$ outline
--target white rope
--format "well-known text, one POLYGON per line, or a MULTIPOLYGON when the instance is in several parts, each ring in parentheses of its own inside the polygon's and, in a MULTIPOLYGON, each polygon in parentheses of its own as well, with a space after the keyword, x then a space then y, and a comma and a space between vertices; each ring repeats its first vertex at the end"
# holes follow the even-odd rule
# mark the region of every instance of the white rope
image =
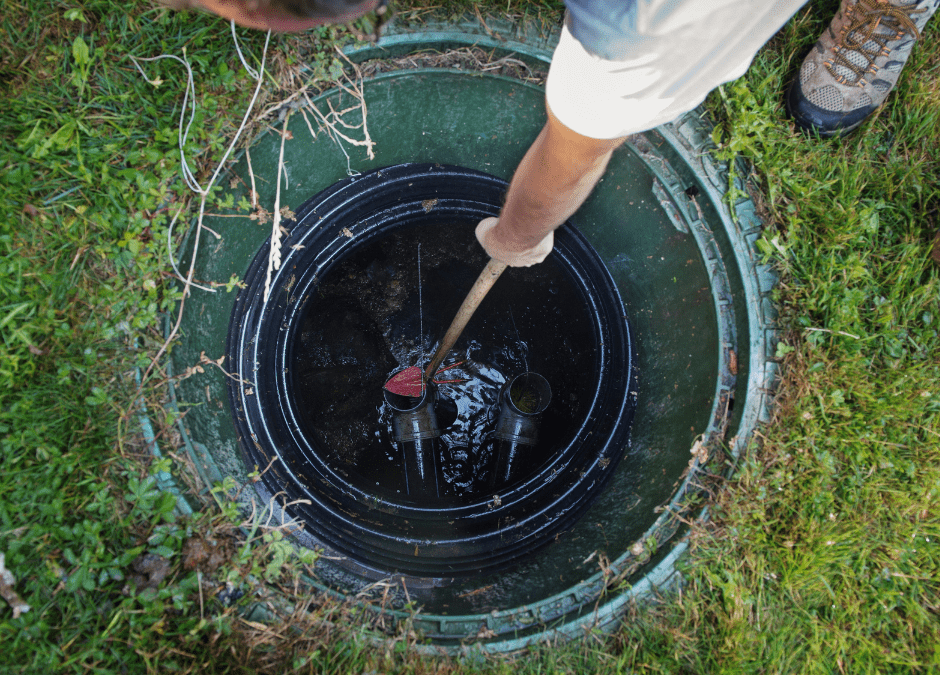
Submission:
MULTIPOLYGON (((173 55, 162 55, 141 60, 147 62, 170 58, 183 64, 187 72, 187 85, 180 118, 179 141, 181 156, 182 172, 187 185, 200 196, 200 202, 192 253, 189 269, 185 279, 178 271, 174 262, 173 267, 184 283, 182 296, 175 324, 167 337, 141 378, 141 382, 145 381, 179 331, 181 324, 186 300, 193 286, 212 292, 217 290, 194 284, 193 279, 205 213, 206 203, 211 190, 241 135, 250 117, 259 93, 265 71, 266 57, 271 35, 268 30, 265 40, 260 67, 255 73, 257 83, 240 125, 212 175, 205 189, 201 187, 186 162, 184 147, 195 115, 195 93, 192 69, 186 59, 173 55), (191 111, 189 121, 183 129, 186 105, 191 99, 191 111)), ((156 86, 158 83, 149 79, 135 59, 131 57, 140 73, 147 81, 156 86)), ((184 58, 186 53, 184 47, 183 51, 184 58)))
MULTIPOLYGON (((221 160, 218 164, 206 188, 200 186, 185 157, 185 147, 195 115, 195 95, 193 74, 189 62, 184 58, 174 55, 165 54, 154 57, 139 59, 146 62, 156 61, 168 58, 183 64, 187 72, 187 82, 180 119, 178 137, 183 175, 189 187, 198 194, 207 196, 240 137, 249 119, 261 87, 271 33, 268 30, 263 51, 260 72, 250 68, 244 60, 235 37, 235 44, 243 64, 248 72, 257 82, 251 99, 236 133, 230 142, 221 160), (185 111, 187 103, 190 103, 190 117, 184 128, 185 111)), ((135 65, 147 81, 156 86, 157 82, 149 79, 140 66, 136 58, 132 56, 135 65)))
MULTIPOLYGON (((178 279, 185 282, 186 278, 180 272, 174 258, 172 247, 172 235, 175 224, 179 216, 185 208, 181 206, 174 215, 167 229, 167 250, 170 263, 175 274, 178 279)), ((190 282, 190 285, 205 291, 216 293, 216 290, 194 282, 190 282)))
MULTIPOLYGON (((185 67, 187 74, 187 80, 181 112, 178 133, 178 144, 180 152, 182 173, 187 186, 195 192, 200 192, 199 186, 186 160, 184 147, 195 116, 195 99, 194 80, 191 67, 187 60, 175 55, 163 54, 155 57, 141 58, 140 61, 151 62, 167 59, 172 59, 180 63, 185 67), (190 102, 190 117, 184 128, 184 124, 187 102, 190 102)), ((160 80, 151 80, 142 69, 136 57, 131 55, 131 59, 142 76, 152 85, 159 86, 160 80)))
MULTIPOLYGON (((256 86, 251 99, 239 126, 205 188, 198 183, 186 157, 185 148, 196 111, 194 82, 193 72, 188 60, 175 55, 165 54, 154 57, 139 59, 144 62, 151 62, 169 58, 181 63, 186 70, 187 80, 179 123, 178 140, 181 162, 181 171, 187 186, 201 197, 192 259, 188 276, 184 277, 177 267, 172 250, 172 235, 179 211, 168 226, 167 243, 168 256, 172 267, 178 279, 187 284, 183 294, 187 294, 190 286, 215 294, 216 290, 192 281, 196 253, 198 249, 207 198, 217 179, 239 139, 251 115, 261 87, 271 33, 267 32, 261 60, 260 72, 250 68, 247 64, 240 49, 233 27, 232 32, 236 48, 243 65, 250 76, 256 80, 256 86), (190 104, 189 122, 185 121, 187 103, 190 104)), ((148 78, 135 57, 131 56, 136 68, 147 81, 155 86, 160 82, 148 78)))
POLYGON ((260 90, 265 70, 266 56, 271 34, 270 29, 266 35, 260 67, 256 77, 257 83, 251 99, 244 115, 241 123, 236 133, 213 174, 206 192, 211 188, 220 173, 224 167, 227 160, 234 148, 249 119, 260 90))
POLYGON ((230 23, 232 36, 238 56, 242 64, 249 76, 256 80, 260 78, 258 71, 257 71, 250 67, 246 61, 240 48, 240 44, 236 33, 234 20, 231 20, 230 23))

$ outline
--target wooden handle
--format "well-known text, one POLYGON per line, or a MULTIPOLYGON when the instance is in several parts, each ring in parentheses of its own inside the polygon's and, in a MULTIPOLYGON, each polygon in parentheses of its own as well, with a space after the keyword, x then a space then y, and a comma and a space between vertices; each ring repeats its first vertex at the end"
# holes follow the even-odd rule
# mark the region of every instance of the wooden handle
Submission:
POLYGON ((425 371, 425 379, 431 379, 462 332, 482 300, 508 265, 491 258, 479 276, 463 302, 439 347, 425 371))

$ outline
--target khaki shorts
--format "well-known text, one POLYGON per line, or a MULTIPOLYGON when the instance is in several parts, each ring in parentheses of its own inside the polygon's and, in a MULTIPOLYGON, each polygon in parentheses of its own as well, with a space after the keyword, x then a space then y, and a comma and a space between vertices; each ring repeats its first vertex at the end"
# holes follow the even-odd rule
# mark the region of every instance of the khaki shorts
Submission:
MULTIPOLYGON (((553 57, 546 85, 547 105, 563 124, 583 135, 600 139, 615 138, 647 130, 670 121, 700 104, 711 90, 720 84, 743 76, 757 52, 806 0, 678 0, 668 4, 676 9, 669 15, 662 14, 662 2, 637 2, 636 50, 623 60, 609 61, 589 53, 565 26, 553 57)), ((785 82, 774 91, 782 92, 785 82)))

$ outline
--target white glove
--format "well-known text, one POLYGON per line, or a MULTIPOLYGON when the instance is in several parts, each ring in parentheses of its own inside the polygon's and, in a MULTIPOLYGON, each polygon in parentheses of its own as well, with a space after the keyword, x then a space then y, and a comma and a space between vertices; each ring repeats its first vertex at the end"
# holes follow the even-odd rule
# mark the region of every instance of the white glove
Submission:
POLYGON ((490 257, 506 264, 511 267, 528 267, 542 262, 552 250, 554 238, 553 231, 548 233, 543 239, 534 246, 530 247, 508 245, 498 241, 494 233, 494 229, 498 223, 498 218, 490 217, 481 221, 477 226, 475 233, 478 241, 490 257))

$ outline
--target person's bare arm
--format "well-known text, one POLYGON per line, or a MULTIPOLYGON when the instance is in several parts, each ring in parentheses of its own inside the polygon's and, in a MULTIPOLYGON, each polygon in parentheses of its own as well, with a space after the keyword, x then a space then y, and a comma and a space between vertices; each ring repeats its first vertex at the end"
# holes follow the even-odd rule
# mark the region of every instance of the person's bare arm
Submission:
POLYGON ((379 0, 349 0, 345 2, 316 2, 312 1, 296 3, 300 6, 297 12, 287 7, 287 3, 256 0, 158 0, 165 6, 175 9, 197 9, 210 12, 244 27, 281 32, 298 32, 329 23, 345 23, 374 10, 380 8, 379 0))
POLYGON ((580 207, 603 174, 612 153, 625 139, 595 139, 578 134, 562 124, 548 109, 548 121, 520 163, 513 177, 499 218, 487 218, 477 226, 477 238, 490 256, 511 266, 529 266, 543 261, 553 247, 553 231, 562 224, 580 207))

